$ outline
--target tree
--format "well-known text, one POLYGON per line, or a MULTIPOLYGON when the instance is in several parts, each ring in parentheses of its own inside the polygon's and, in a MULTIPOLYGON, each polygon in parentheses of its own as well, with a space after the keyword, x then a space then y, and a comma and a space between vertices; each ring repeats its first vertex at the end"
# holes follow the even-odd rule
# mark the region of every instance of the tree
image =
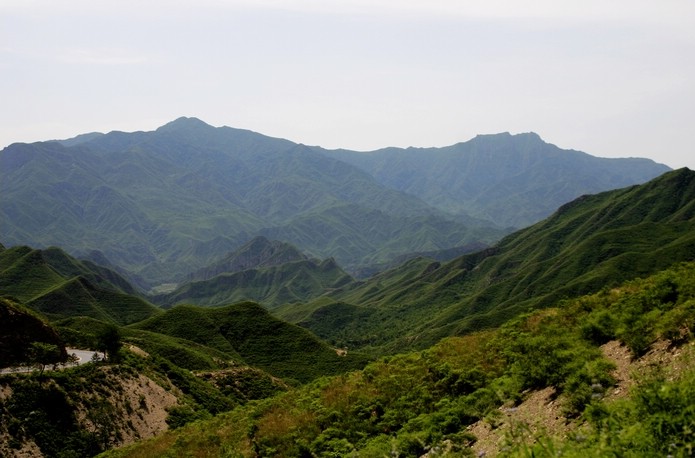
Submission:
POLYGON ((76 353, 71 353, 73 354, 68 355, 68 358, 65 364, 68 365, 73 366, 78 364, 80 359, 77 355, 76 353))
POLYGON ((104 352, 106 360, 113 362, 117 362, 119 357, 118 353, 122 344, 120 330, 116 325, 110 324, 101 330, 97 336, 97 350, 104 352))
POLYGON ((61 362, 61 353, 60 348, 56 345, 38 341, 30 343, 30 352, 29 350, 31 364, 39 369, 41 375, 44 371, 46 366, 50 364, 55 364, 61 362))

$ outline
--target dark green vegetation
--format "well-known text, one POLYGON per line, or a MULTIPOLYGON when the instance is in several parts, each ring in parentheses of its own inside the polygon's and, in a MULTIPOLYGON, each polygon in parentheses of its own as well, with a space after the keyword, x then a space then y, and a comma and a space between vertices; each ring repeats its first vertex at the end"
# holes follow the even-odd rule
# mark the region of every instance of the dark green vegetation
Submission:
POLYGON ((469 141, 443 148, 391 148, 365 153, 342 150, 328 152, 331 156, 357 166, 372 175, 380 184, 418 197, 433 206, 448 213, 469 215, 494 222, 502 226, 524 227, 548 216, 561 205, 582 195, 623 187, 647 181, 669 170, 666 166, 643 159, 607 159, 594 157, 578 151, 561 149, 545 142, 535 133, 512 135, 505 133, 494 135, 480 135, 469 141))
POLYGON ((506 237, 493 247, 443 264, 420 259, 411 261, 395 269, 375 276, 364 282, 354 283, 306 305, 281 307, 278 311, 279 316, 307 327, 321 337, 340 345, 391 353, 407 348, 425 348, 437 342, 440 338, 498 326, 522 312, 552 305, 560 299, 593 292, 627 279, 656 272, 675 262, 695 260, 695 172, 683 168, 663 175, 646 184, 580 198, 562 207, 548 219, 506 237))
MULTIPOLYGON (((218 369, 240 364, 260 367, 279 377, 305 382, 322 375, 333 374, 360 367, 367 361, 362 355, 349 353, 345 358, 306 330, 271 316, 266 309, 255 303, 245 302, 223 307, 205 309, 193 306, 180 306, 166 312, 139 298, 125 293, 108 281, 102 274, 106 269, 89 270, 91 264, 78 261, 58 249, 36 250, 26 247, 15 247, 0 252, 0 294, 13 297, 15 301, 3 300, 6 304, 26 307, 51 319, 58 327, 62 337, 76 347, 100 349, 116 357, 118 347, 113 341, 123 339, 182 368, 197 370, 218 369), (134 324, 129 327, 117 328, 117 325, 134 324), (76 276, 67 279, 68 273, 76 276)), ((340 284, 351 279, 330 260, 318 264, 306 259, 300 262, 313 275, 308 283, 301 283, 303 268, 287 269, 288 275, 282 284, 287 298, 292 291, 303 295, 311 286, 311 281, 323 281, 322 285, 340 284)), ((240 278, 248 278, 256 271, 243 271, 240 278)), ((7 309, 13 316, 18 309, 14 307, 7 309)), ((33 323, 38 327, 42 322, 35 318, 33 323)), ((280 288, 275 294, 283 294, 280 288)))
MULTIPOLYGON (((34 373, 19 373, 0 377, 0 435, 10 441, 0 443, 0 456, 40 452, 44 456, 92 456, 100 451, 160 432, 168 425, 173 428, 226 411, 252 400, 271 396, 293 385, 363 367, 368 359, 358 354, 340 355, 305 329, 279 320, 258 304, 248 302, 217 308, 179 306, 165 312, 142 299, 123 292, 132 290, 121 277, 109 270, 76 260, 58 249, 36 250, 26 247, 14 247, 0 252, 0 341, 0 366, 23 365, 37 367, 34 373), (106 362, 58 371, 49 370, 54 364, 69 359, 64 346, 100 350, 106 354, 106 362), (208 371, 194 376, 193 371, 208 371)), ((319 265, 329 272, 332 260, 319 265)))
POLYGON ((137 329, 153 331, 170 336, 188 340, 230 354, 239 354, 247 364, 263 369, 277 377, 305 382, 312 380, 321 375, 334 374, 361 367, 368 361, 358 354, 339 355, 331 348, 306 330, 275 318, 259 305, 250 301, 222 307, 214 308, 204 308, 192 306, 178 306, 161 315, 149 319, 132 327, 137 329))
POLYGON ((38 358, 43 362, 50 363, 64 361, 67 357, 62 341, 53 328, 34 312, 18 303, 6 298, 0 298, 0 368, 9 367, 32 362, 38 358), (45 345, 57 349, 57 355, 49 349, 45 345), (32 350, 41 351, 40 355, 33 354, 32 350))
POLYGON ((161 312, 158 308, 140 298, 133 295, 134 289, 118 274, 110 270, 87 261, 78 261, 57 248, 38 250, 23 246, 0 250, 0 294, 10 296, 34 310, 41 312, 50 318, 61 318, 71 316, 86 316, 117 324, 127 324, 139 321, 161 312))
POLYGON ((429 452, 435 456, 474 456, 470 447, 476 439, 465 427, 483 419, 496 424, 501 418, 500 406, 513 407, 534 390, 554 386, 568 421, 583 425, 580 433, 563 440, 542 436, 536 444, 511 437, 503 456, 556 456, 555 450, 575 456, 687 456, 694 444, 692 428, 695 418, 693 382, 695 375, 695 361, 686 359, 684 369, 669 381, 656 377, 646 377, 627 398, 610 401, 604 397, 613 388, 612 363, 604 357, 598 345, 614 339, 629 347, 635 359, 659 339, 686 351, 695 334, 695 263, 683 263, 644 279, 634 280, 589 296, 558 302, 556 306, 515 318, 499 329, 444 339, 428 350, 379 359, 360 371, 319 380, 270 399, 251 404, 133 446, 107 453, 108 457, 188 456, 349 456, 356 452, 365 457, 393 456, 416 457, 429 452))
POLYGON ((260 370, 244 367, 219 373, 212 382, 207 375, 197 376, 154 354, 139 358, 129 351, 121 350, 117 365, 94 363, 58 371, 0 376, 0 387, 4 393, 0 401, 0 433, 4 438, 0 445, 0 456, 16 456, 28 448, 31 456, 62 457, 91 457, 100 452, 161 431, 167 426, 175 428, 193 420, 210 417, 255 399, 267 397, 287 389, 285 384, 260 370), (166 415, 166 424, 161 420, 166 415))
POLYGON ((33 445, 44 456, 89 457, 101 451, 162 431, 166 425, 173 429, 194 420, 207 418, 251 401, 274 395, 302 382, 364 366, 366 359, 358 355, 341 356, 304 329, 277 320, 258 304, 246 303, 220 308, 177 307, 143 322, 137 327, 124 327, 87 317, 67 317, 50 324, 7 299, 2 300, 3 354, 8 363, 36 364, 37 372, 0 376, 0 433, 10 441, 0 444, 0 455, 12 455, 33 445), (38 351, 58 346, 50 343, 49 337, 56 339, 64 355, 63 342, 76 347, 99 349, 107 353, 107 361, 58 371, 43 371, 50 362, 38 351), (13 348, 27 350, 22 354, 4 355, 5 343, 13 348), (5 324, 16 326, 20 335, 14 335, 4 328, 5 324), (190 370, 206 370, 196 376, 190 370), (145 330, 153 327, 157 332, 145 330))
POLYGON ((363 155, 331 152, 228 127, 214 128, 196 119, 181 118, 152 132, 90 134, 67 141, 11 145, 0 152, 0 230, 5 245, 59 246, 75 256, 113 267, 145 291, 166 283, 177 283, 259 235, 288 242, 317 259, 333 258, 350 273, 369 272, 407 253, 445 250, 475 242, 492 243, 508 232, 485 220, 495 217, 500 225, 525 224, 546 216, 559 205, 582 194, 645 181, 665 171, 665 167, 646 160, 599 159, 549 146, 533 136, 486 136, 442 150, 398 151, 403 167, 390 161, 369 172, 347 162, 352 155, 379 160, 385 152, 363 155), (500 218, 500 212, 517 215, 516 220, 500 218), (468 204, 479 218, 467 217, 468 204), (472 189, 478 190, 474 197, 465 192, 472 189), (509 206, 499 208, 503 199, 509 206))
POLYGON ((260 302, 271 309, 283 304, 309 301, 327 292, 352 282, 352 278, 346 273, 331 258, 322 262, 307 260, 290 262, 277 266, 246 270, 239 272, 219 275, 208 280, 187 283, 168 294, 159 295, 152 298, 153 302, 163 306, 168 306, 184 303, 191 303, 201 306, 226 304, 246 300, 252 300, 260 302))
POLYGON ((236 250, 230 253, 220 260, 187 276, 186 281, 208 280, 223 273, 227 274, 249 270, 279 266, 290 262, 305 261, 310 259, 293 245, 278 241, 272 241, 262 236, 257 236, 236 250))

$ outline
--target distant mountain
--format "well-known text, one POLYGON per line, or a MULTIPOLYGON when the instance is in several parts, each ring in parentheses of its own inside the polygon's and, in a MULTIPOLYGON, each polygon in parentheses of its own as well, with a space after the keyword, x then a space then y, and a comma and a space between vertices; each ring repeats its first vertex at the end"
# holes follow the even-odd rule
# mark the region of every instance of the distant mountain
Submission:
POLYGON ((513 135, 503 133, 494 135, 480 135, 469 141, 442 148, 389 148, 365 153, 343 150, 324 152, 330 156, 357 166, 371 175, 382 185, 414 195, 440 210, 456 214, 460 213, 491 221, 501 226, 525 227, 550 215, 557 207, 582 195, 643 183, 671 169, 646 158, 611 159, 594 157, 579 151, 561 149, 545 142, 535 133, 513 135))
POLYGON ((447 335, 460 334, 498 325, 522 312, 556 303, 560 299, 594 292, 631 278, 647 275, 666 268, 676 262, 695 260, 695 172, 684 168, 663 175, 645 184, 583 197, 565 205, 545 220, 508 236, 491 248, 442 264, 423 259, 415 260, 363 282, 352 284, 314 302, 300 307, 287 306, 278 310, 277 315, 304 325, 324 339, 337 340, 352 347, 375 347, 388 351, 400 351, 408 345, 424 347, 447 335), (331 329, 326 324, 337 320, 341 325, 331 329))
POLYGON ((78 261, 61 250, 55 247, 44 250, 37 250, 24 246, 17 246, 0 251, 0 295, 7 295, 15 298, 29 307, 53 319, 75 316, 87 316, 107 322, 127 324, 142 320, 159 312, 158 308, 134 295, 135 290, 117 273, 91 263, 78 261))
POLYGON ((470 218, 449 215, 408 194, 380 185, 365 171, 305 146, 230 127, 215 128, 193 118, 181 118, 152 132, 93 134, 65 141, 9 145, 0 154, 0 234, 5 245, 58 246, 81 258, 96 251, 148 289, 161 283, 179 282, 188 274, 206 266, 258 235, 291 243, 315 258, 333 257, 349 271, 368 264, 387 263, 392 257, 412 252, 445 249, 477 241, 491 243, 505 233, 470 218))
POLYGON ((207 280, 223 273, 231 273, 260 268, 276 266, 291 262, 308 260, 307 256, 302 253, 295 247, 290 244, 279 241, 271 241, 262 236, 257 236, 220 260, 187 276, 185 281, 207 280))
POLYGON ((349 369, 363 366, 367 361, 364 357, 354 354, 340 356, 330 347, 306 330, 274 318, 260 305, 250 302, 245 302, 216 308, 205 308, 190 306, 178 306, 160 315, 133 326, 132 328, 156 332, 174 337, 181 338, 227 352, 235 352, 242 356, 245 362, 253 366, 263 369, 276 376, 306 382, 319 376, 344 372, 349 369))
POLYGON ((247 300, 259 302, 271 309, 286 303, 306 302, 352 281, 351 277, 338 266, 333 259, 321 261, 307 259, 272 266, 221 274, 210 279, 185 283, 171 293, 154 296, 152 300, 157 304, 167 306, 186 303, 207 306, 225 304, 247 300))

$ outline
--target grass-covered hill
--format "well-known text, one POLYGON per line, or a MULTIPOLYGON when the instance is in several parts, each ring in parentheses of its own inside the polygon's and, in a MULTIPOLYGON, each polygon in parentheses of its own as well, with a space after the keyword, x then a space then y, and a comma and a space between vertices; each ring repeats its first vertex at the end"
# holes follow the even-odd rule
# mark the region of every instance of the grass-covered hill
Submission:
POLYGON ((307 260, 307 256, 291 244, 275 240, 270 240, 263 236, 257 236, 223 258, 187 276, 186 281, 208 280, 222 273, 232 273, 247 270, 277 266, 291 262, 307 260))
POLYGON ((469 141, 442 148, 388 148, 372 152, 330 151, 330 155, 357 166, 371 174, 381 184, 419 197, 431 205, 449 213, 461 213, 492 221, 502 226, 524 227, 548 216, 559 206, 584 194, 601 192, 647 181, 669 170, 667 166, 644 159, 612 159, 598 158, 578 151, 561 149, 545 142, 535 133, 512 135, 504 133, 493 135, 480 135, 469 141))
POLYGON ((466 255, 445 264, 416 260, 360 283, 356 283, 301 307, 283 307, 277 314, 309 327, 324 339, 334 340, 350 347, 377 347, 392 353, 411 346, 426 347, 443 337, 497 326, 522 312, 551 305, 559 299, 594 292, 623 280, 658 271, 675 262, 695 259, 695 172, 684 168, 663 175, 643 185, 582 197, 562 207, 548 219, 506 237, 493 247, 474 254, 466 255), (327 323, 337 323, 333 329, 327 323))
POLYGON ((244 270, 237 272, 220 274, 210 279, 186 283, 172 292, 152 297, 153 302, 166 307, 183 303, 195 304, 200 306, 219 305, 248 300, 259 302, 271 309, 283 304, 291 303, 306 302, 351 282, 352 278, 346 273, 331 259, 321 261, 306 259, 269 267, 244 270))
POLYGON ((367 360, 363 355, 351 353, 343 356, 306 330, 273 317, 264 307, 252 302, 243 302, 227 306, 207 308, 181 305, 173 308, 162 314, 131 326, 132 329, 151 331, 173 337, 184 339, 227 353, 239 354, 248 365, 260 368, 280 378, 306 382, 322 375, 335 374, 363 366, 367 360))
MULTIPOLYGON (((694 444, 692 426, 695 421, 695 349, 695 263, 682 263, 647 277, 605 288, 595 294, 554 303, 551 307, 515 318, 499 328, 443 340, 427 350, 383 358, 366 366, 363 370, 319 380, 277 396, 163 434, 151 440, 103 455, 109 457, 246 456, 363 456, 368 457, 483 456, 484 450, 477 451, 473 425, 483 423, 504 429, 506 436, 498 448, 499 456, 543 457, 560 456, 688 456, 694 444), (509 424, 508 419, 519 406, 531 401, 540 389, 556 393, 550 402, 562 427, 555 435, 543 429, 530 430, 525 422, 509 424), (637 375, 635 385, 628 391, 615 386, 619 382, 615 362, 606 350, 605 343, 625 348, 637 361, 657 343, 672 349, 658 358, 647 358, 654 368, 637 375)), ((552 407, 544 404, 535 406, 539 413, 552 407)))
MULTIPOLYGON (((0 251, 0 295, 13 298, 13 302, 51 320, 64 338, 79 348, 95 348, 98 343, 95 336, 116 325, 127 340, 145 351, 156 355, 179 367, 191 370, 213 370, 241 364, 262 368, 278 377, 304 382, 323 375, 339 373, 362 366, 367 360, 364 356, 350 352, 347 356, 329 346, 305 329, 273 317, 265 308, 255 302, 244 302, 218 307, 178 306, 166 312, 136 296, 127 294, 109 282, 110 275, 102 276, 107 269, 90 270, 91 263, 82 263, 56 248, 37 250, 26 247, 13 247, 0 251)), ((283 290, 303 294, 312 287, 311 281, 322 281, 324 287, 332 281, 338 285, 351 280, 331 259, 318 264, 307 260, 310 279, 302 278, 302 266, 292 266, 286 270, 292 272, 274 294, 277 298, 283 290)), ((259 274, 258 285, 271 282, 272 271, 259 274)), ((18 345, 17 352, 26 353, 26 345, 18 345)), ((239 280, 243 286, 243 275, 254 271, 243 271, 239 280)), ((247 284, 246 292, 252 288, 247 284)))
POLYGON ((261 303, 266 307, 271 309, 283 304, 305 302, 351 282, 352 278, 331 259, 321 261, 310 258, 292 245, 284 242, 270 240, 262 236, 258 236, 223 258, 189 276, 186 281, 170 290, 151 296, 151 300, 156 304, 166 307, 185 303, 206 306, 227 304, 249 300, 261 303))
MULTIPOLYGON (((26 266, 19 261, 33 253, 31 269, 24 269, 24 281, 19 285, 19 268, 12 278, 14 298, 0 297, 0 366, 41 363, 41 371, 0 374, 0 456, 64 456, 89 457, 112 447, 119 446, 229 410, 251 401, 261 399, 322 376, 337 374, 363 367, 369 359, 354 352, 347 354, 330 347, 306 330, 273 317, 260 305, 248 302, 217 308, 179 306, 165 312, 160 310, 134 325, 122 326, 123 317, 134 317, 134 311, 126 307, 143 301, 114 289, 72 288, 74 284, 89 284, 80 275, 65 281, 38 250, 9 248, 7 265, 11 268, 26 266), (108 361, 78 367, 43 371, 44 364, 64 361, 67 357, 65 345, 75 348, 107 350, 108 361), (45 348, 62 352, 50 361, 33 351, 45 348), (37 295, 25 305, 18 302, 17 295, 31 296, 31 290, 37 295), (45 308, 54 313, 43 315, 45 308)), ((80 262, 64 256, 76 265, 80 262)))
POLYGON ((214 128, 197 119, 181 118, 151 132, 94 134, 71 142, 48 142, 11 145, 0 152, 0 231, 5 245, 58 246, 81 258, 96 250, 148 288, 164 283, 179 282, 188 274, 206 266, 259 235, 288 242, 318 258, 334 257, 342 266, 353 267, 376 262, 387 262, 391 257, 409 252, 449 248, 474 241, 492 242, 503 233, 490 227, 484 231, 430 206, 418 198, 381 185, 360 169, 305 146, 230 127, 214 128), (374 247, 381 249, 375 260, 374 247), (369 219, 370 228, 361 224, 369 219))
POLYGON ((117 273, 87 261, 80 261, 70 256, 60 249, 53 247, 42 251, 25 246, 16 246, 0 251, 0 294, 10 296, 53 319, 74 316, 87 316, 108 322, 119 324, 127 324, 137 322, 160 312, 155 306, 135 295, 135 289, 117 273))

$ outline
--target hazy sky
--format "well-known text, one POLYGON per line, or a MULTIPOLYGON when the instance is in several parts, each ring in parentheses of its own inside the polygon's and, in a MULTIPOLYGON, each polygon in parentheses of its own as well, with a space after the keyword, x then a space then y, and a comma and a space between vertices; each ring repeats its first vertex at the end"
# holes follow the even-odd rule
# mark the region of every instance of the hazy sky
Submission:
POLYGON ((227 125, 307 144, 365 150, 389 146, 443 146, 467 140, 480 133, 535 131, 550 143, 604 157, 647 156, 672 167, 695 166, 695 0, 479 0, 83 0, 0 0, 0 147, 15 142, 65 138, 90 131, 151 130, 181 116, 195 116, 215 126, 227 125))

